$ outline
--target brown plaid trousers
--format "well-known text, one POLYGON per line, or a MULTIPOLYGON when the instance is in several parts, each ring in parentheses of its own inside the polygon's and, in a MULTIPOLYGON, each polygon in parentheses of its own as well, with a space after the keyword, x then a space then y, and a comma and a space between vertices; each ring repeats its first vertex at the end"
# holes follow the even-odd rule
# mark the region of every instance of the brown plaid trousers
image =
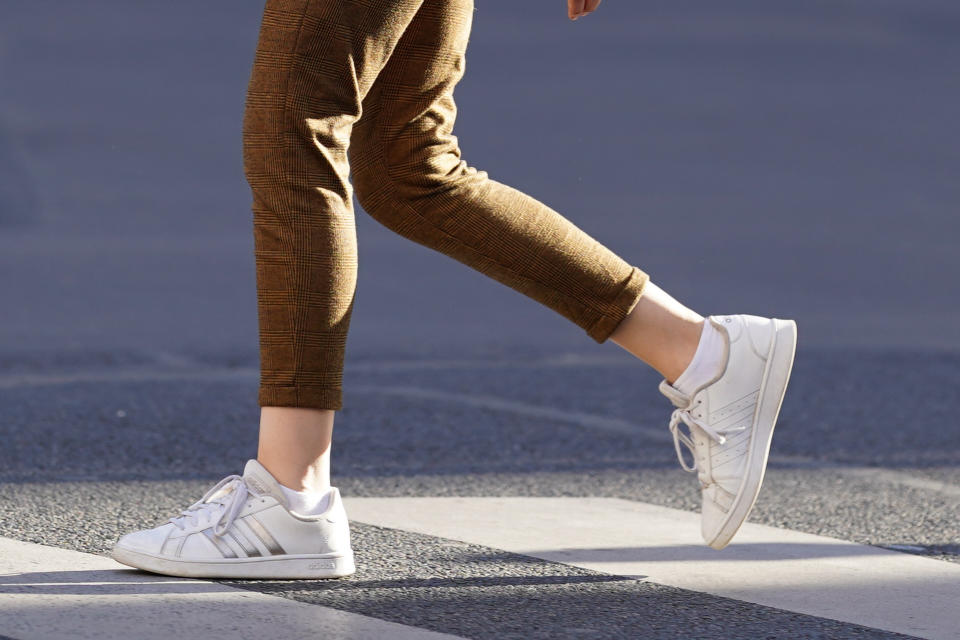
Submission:
POLYGON ((636 303, 649 278, 549 207, 467 165, 452 133, 456 112, 453 89, 465 72, 465 55, 472 21, 473 0, 267 0, 249 84, 243 124, 243 166, 252 192, 261 370, 258 404, 341 410, 344 355, 357 278, 357 248, 352 193, 366 212, 391 230, 455 259, 545 305, 577 324, 595 341, 602 344, 636 303))

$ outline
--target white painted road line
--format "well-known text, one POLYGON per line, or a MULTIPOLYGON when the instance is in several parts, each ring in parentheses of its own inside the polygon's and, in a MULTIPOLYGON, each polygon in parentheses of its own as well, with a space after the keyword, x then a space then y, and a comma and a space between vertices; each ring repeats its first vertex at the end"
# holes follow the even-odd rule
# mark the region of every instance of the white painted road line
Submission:
POLYGON ((354 521, 473 543, 611 574, 640 577, 652 582, 836 620, 932 639, 956 639, 959 622, 956 606, 960 598, 960 565, 788 530, 746 523, 729 547, 719 552, 704 545, 699 534, 699 514, 619 499, 603 498, 355 498, 346 500, 347 514, 354 521))
POLYGON ((672 444, 672 437, 666 428, 654 429, 642 426, 636 423, 616 418, 610 418, 587 413, 541 406, 484 394, 468 393, 459 393, 407 386, 373 385, 352 385, 349 392, 384 394, 464 405, 492 411, 500 411, 537 419, 543 419, 574 424, 578 426, 628 435, 658 442, 672 444))
POLYGON ((106 557, 0 538, 0 634, 21 640, 136 638, 140 640, 168 640, 181 637, 201 640, 229 638, 260 640, 265 638, 300 639, 314 638, 432 640, 451 639, 455 637, 347 612, 235 588, 207 581, 157 576, 130 569, 106 557))

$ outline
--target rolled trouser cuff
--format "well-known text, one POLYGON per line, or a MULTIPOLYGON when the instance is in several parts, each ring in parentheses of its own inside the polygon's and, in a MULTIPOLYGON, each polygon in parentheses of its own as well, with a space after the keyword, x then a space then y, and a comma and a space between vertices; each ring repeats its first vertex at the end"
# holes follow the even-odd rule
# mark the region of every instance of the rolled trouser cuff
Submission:
POLYGON ((627 315, 631 312, 638 302, 649 280, 649 275, 637 267, 633 267, 624 285, 613 301, 610 310, 593 323, 586 332, 597 343, 604 343, 627 315))
POLYGON ((259 388, 258 401, 260 407, 268 406, 324 409, 329 410, 341 410, 343 405, 343 397, 342 387, 325 387, 313 385, 280 386, 275 385, 261 384, 259 388))

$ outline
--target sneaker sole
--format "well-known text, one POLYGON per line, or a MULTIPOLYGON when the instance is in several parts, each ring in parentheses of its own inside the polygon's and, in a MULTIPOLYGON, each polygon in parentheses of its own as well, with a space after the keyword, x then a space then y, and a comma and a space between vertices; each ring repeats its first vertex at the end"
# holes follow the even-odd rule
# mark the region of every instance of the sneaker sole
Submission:
POLYGON ((300 555, 227 559, 202 562, 160 557, 119 547, 115 547, 110 556, 118 562, 131 567, 168 576, 200 578, 281 579, 320 579, 344 577, 355 573, 355 566, 352 552, 338 554, 300 555))
POLYGON ((754 417, 755 431, 747 461, 747 470, 727 517, 712 540, 706 540, 709 546, 718 550, 726 547, 749 515, 757 499, 764 478, 774 429, 793 367, 797 340, 797 326, 793 320, 773 319, 774 331, 754 417))

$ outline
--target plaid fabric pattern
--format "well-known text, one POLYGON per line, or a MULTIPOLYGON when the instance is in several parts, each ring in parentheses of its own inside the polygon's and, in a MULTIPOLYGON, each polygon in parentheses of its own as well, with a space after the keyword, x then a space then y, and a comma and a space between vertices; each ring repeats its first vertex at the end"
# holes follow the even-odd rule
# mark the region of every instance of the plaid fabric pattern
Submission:
POLYGON ((453 258, 551 308, 581 327, 595 341, 602 344, 636 303, 649 277, 610 251, 557 212, 533 198, 491 178, 465 162, 452 132, 457 110, 452 91, 465 72, 465 56, 473 12, 473 0, 267 0, 249 85, 243 125, 244 169, 252 191, 261 369, 258 404, 342 410, 342 370, 357 277, 357 244, 352 200, 354 191, 363 210, 393 231, 453 258))

